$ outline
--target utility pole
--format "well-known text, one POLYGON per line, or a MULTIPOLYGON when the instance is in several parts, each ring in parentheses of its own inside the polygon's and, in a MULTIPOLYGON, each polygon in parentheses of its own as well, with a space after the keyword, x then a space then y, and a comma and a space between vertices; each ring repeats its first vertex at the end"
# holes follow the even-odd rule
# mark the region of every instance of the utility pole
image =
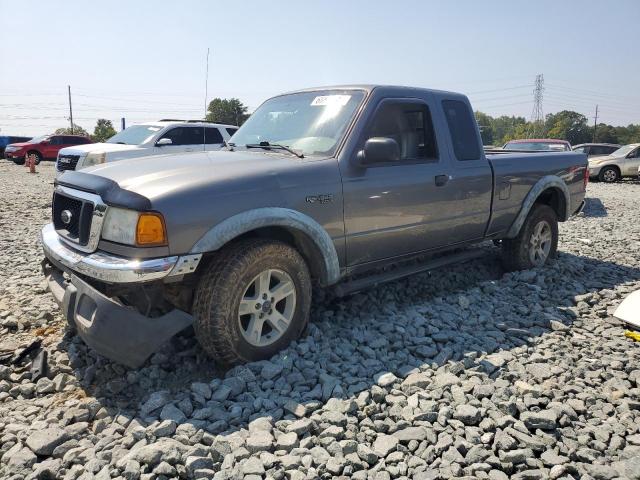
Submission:
POLYGON ((205 86, 204 111, 204 116, 203 120, 206 120, 207 116, 208 104, 207 106, 208 88, 208 82, 209 60, 209 53, 210 49, 208 48, 207 47, 206 64, 205 86))
POLYGON ((74 132, 73 118, 72 109, 71 94, 70 85, 68 85, 68 98, 69 102, 70 120, 70 129, 72 136, 74 132))
POLYGON ((593 141, 595 144, 597 127, 598 111, 598 105, 596 105, 594 121, 593 141))
POLYGON ((534 94, 534 104, 530 120, 532 124, 532 136, 537 137, 541 137, 544 133, 544 116, 542 106, 544 86, 544 79, 543 74, 536 75, 534 94))

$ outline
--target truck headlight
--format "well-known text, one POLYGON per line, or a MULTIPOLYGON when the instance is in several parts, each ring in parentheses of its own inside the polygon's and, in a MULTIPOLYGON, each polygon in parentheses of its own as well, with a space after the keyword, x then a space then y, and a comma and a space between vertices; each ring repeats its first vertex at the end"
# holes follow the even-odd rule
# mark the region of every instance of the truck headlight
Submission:
POLYGON ((105 162, 106 158, 106 152, 91 152, 84 158, 83 163, 83 167, 87 167, 89 166, 101 164, 105 162))
POLYGON ((164 220, 161 214, 154 212, 139 212, 131 210, 114 207, 109 207, 104 220, 102 228, 102 238, 114 242, 135 246, 159 246, 166 245, 167 241, 166 230, 164 220))

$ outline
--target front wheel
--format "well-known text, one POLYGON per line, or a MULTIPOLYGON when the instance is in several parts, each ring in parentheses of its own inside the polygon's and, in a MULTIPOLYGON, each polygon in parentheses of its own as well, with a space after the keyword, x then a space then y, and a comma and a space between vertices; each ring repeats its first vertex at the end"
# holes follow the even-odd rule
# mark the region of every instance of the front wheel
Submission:
POLYGON ((608 166, 603 168, 600 172, 598 177, 600 181, 608 183, 612 183, 616 182, 620 179, 620 175, 618 171, 615 167, 608 166))
POLYGON ((224 364, 233 364, 269 358, 301 335, 308 322, 311 298, 311 283, 309 271, 303 258, 294 248, 281 242, 261 239, 249 239, 227 246, 215 255, 197 286, 193 305, 195 335, 203 349, 214 358, 224 364))
POLYGON ((542 266, 556 256, 558 240, 558 227, 557 216, 554 210, 547 205, 537 204, 531 210, 517 237, 503 240, 502 247, 502 260, 504 268, 508 271, 523 270, 542 266))

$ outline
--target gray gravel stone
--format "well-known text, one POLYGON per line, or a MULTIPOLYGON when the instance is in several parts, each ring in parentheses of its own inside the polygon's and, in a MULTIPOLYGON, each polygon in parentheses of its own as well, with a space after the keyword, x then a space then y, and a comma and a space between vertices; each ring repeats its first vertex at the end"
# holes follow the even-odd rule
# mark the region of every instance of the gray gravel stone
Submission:
POLYGON ((68 434, 62 428, 53 427, 35 431, 28 436, 26 440, 26 445, 37 455, 48 456, 52 454, 55 448, 66 440, 68 439, 68 434))

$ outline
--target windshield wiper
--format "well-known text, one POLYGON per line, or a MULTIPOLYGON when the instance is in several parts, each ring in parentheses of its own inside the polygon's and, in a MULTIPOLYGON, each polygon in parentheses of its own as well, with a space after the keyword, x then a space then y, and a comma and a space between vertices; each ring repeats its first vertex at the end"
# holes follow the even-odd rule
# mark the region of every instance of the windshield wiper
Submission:
POLYGON ((300 158, 304 158, 304 155, 295 151, 287 146, 279 144, 272 144, 267 141, 262 141, 258 144, 245 144, 246 148, 263 148, 268 150, 274 148, 272 149, 277 149, 284 150, 300 158))

